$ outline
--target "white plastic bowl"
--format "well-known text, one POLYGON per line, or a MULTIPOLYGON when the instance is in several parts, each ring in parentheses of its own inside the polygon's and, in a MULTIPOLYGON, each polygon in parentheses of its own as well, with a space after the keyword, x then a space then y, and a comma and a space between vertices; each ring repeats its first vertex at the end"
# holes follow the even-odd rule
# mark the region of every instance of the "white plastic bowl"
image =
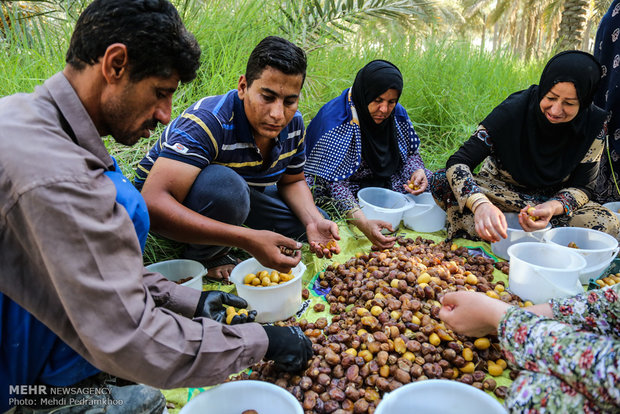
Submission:
POLYGON ((586 260, 572 249, 545 243, 525 242, 509 246, 508 251, 510 262, 509 281, 508 288, 522 299, 531 301, 536 304, 545 303, 552 299, 572 296, 584 291, 583 287, 579 280, 580 273, 586 266, 586 260))
POLYGON ((269 323, 284 320, 294 315, 299 309, 301 305, 302 276, 307 267, 301 262, 291 271, 294 276, 293 280, 274 286, 251 286, 243 284, 243 279, 247 274, 259 272, 263 270, 270 272, 273 270, 262 265, 254 258, 250 258, 236 265, 230 275, 230 281, 235 284, 238 295, 248 302, 249 308, 257 311, 256 321, 260 323, 269 323))
POLYGON ((543 242, 556 245, 562 248, 574 251, 584 257, 587 263, 587 267, 581 271, 580 280, 582 284, 587 284, 590 278, 597 278, 611 263, 618 253, 619 249, 617 240, 612 236, 603 232, 587 228, 573 227, 559 227, 550 230, 543 235, 543 242), (579 248, 572 248, 568 247, 569 242, 574 242, 579 248))
POLYGON ((160 273, 168 279, 174 282, 188 277, 192 277, 192 279, 181 284, 182 286, 186 286, 198 290, 202 291, 202 279, 207 273, 207 269, 200 263, 194 260, 182 259, 175 259, 156 263, 146 266, 146 269, 152 272, 160 273))
POLYGON ((610 210, 615 215, 618 220, 620 220, 620 201, 618 202, 609 202, 602 205, 604 207, 610 210))
POLYGON ((368 187, 360 190, 357 195, 360 207, 368 220, 382 220, 390 223, 395 230, 399 225, 404 213, 415 205, 413 201, 409 199, 403 194, 388 189, 377 187, 368 187))
POLYGON ((433 379, 410 383, 398 388, 394 392, 386 393, 378 405, 375 414, 435 413, 450 414, 506 414, 506 411, 498 401, 488 394, 469 385, 453 380, 433 379))
POLYGON ((441 230, 445 228, 446 214, 437 204, 430 193, 426 192, 418 195, 407 194, 406 197, 415 202, 414 206, 410 209, 404 212, 403 218, 403 222, 406 227, 419 232, 433 232, 441 230))
POLYGON ((542 237, 551 227, 550 223, 543 229, 531 232, 526 232, 519 223, 518 218, 518 213, 513 213, 509 212, 504 214, 507 222, 507 238, 491 244, 492 252, 497 256, 503 259, 508 259, 508 254, 507 252, 509 247, 515 244, 525 242, 542 242, 542 237))
POLYGON ((280 387, 267 382, 251 380, 244 380, 224 383, 204 391, 190 401, 181 409, 180 414, 204 414, 208 413, 227 414, 240 414, 244 411, 252 409, 261 414, 303 414, 302 406, 292 394, 280 387))

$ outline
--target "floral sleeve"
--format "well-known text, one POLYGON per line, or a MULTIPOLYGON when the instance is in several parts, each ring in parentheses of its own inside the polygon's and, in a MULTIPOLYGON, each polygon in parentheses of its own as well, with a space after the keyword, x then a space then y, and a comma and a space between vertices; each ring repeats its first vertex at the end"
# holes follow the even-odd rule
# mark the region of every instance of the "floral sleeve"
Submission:
POLYGON ((337 210, 343 214, 358 207, 353 189, 350 188, 351 183, 348 181, 341 181, 331 182, 314 175, 306 175, 306 180, 311 191, 316 204, 325 207, 325 203, 333 203, 337 210))
POLYGON ((455 164, 446 170, 446 176, 453 193, 459 205, 461 212, 465 207, 468 199, 472 194, 482 193, 482 191, 475 181, 469 167, 464 164, 455 164))
POLYGON ((618 299, 618 288, 614 289, 610 288, 592 290, 573 297, 560 299, 555 299, 551 301, 554 318, 560 321, 577 326, 583 329, 604 335, 610 335, 620 338, 620 302, 618 299))
POLYGON ((611 410, 620 406, 620 389, 617 385, 620 381, 620 340, 618 334, 619 329, 617 317, 620 305, 618 294, 620 287, 615 287, 589 292, 574 298, 553 302, 554 314, 559 316, 561 320, 555 320, 535 315, 522 308, 510 308, 500 323, 498 333, 505 356, 512 366, 533 372, 550 375, 557 378, 601 407, 611 410))
POLYGON ((338 210, 343 213, 347 213, 349 211, 359 207, 353 192, 350 187, 351 183, 346 180, 333 182, 326 184, 329 186, 330 192, 338 210))
POLYGON ((475 182, 472 172, 492 151, 492 141, 488 132, 481 124, 478 128, 472 135, 448 160, 446 164, 446 176, 450 186, 462 212, 465 207, 468 199, 472 194, 482 193, 482 191, 475 182))

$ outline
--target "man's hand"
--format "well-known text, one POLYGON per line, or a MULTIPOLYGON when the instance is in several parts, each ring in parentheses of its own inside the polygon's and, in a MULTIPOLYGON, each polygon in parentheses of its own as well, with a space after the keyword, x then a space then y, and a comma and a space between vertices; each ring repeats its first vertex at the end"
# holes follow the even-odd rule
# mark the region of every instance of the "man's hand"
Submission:
POLYGON ((478 235, 483 239, 490 242, 496 242, 507 237, 507 224, 506 219, 501 210, 489 202, 485 202, 477 207, 474 215, 475 223, 475 229, 478 235))
POLYGON ((322 218, 322 219, 314 221, 307 225, 306 232, 310 247, 310 251, 316 254, 320 258, 324 257, 331 258, 332 255, 340 253, 340 248, 337 242, 340 238, 337 224, 329 220, 322 218))
POLYGON ((382 233, 382 229, 387 229, 391 234, 395 231, 390 223, 380 220, 369 220, 365 219, 363 220, 356 220, 354 223, 369 240, 372 244, 382 250, 392 248, 397 238, 393 236, 387 236, 382 233))
POLYGON ((311 341, 307 338, 299 327, 284 327, 265 325, 264 328, 269 340, 269 344, 264 359, 274 361, 276 366, 285 371, 291 372, 300 371, 307 367, 307 363, 313 354, 311 341))
POLYGON ((414 171, 411 177, 404 186, 405 190, 410 193, 416 195, 420 194, 425 191, 428 185, 428 181, 424 169, 419 169, 414 171))
MULTIPOLYGON (((244 299, 230 293, 219 291, 203 291, 202 293, 195 313, 195 317, 203 317, 211 319, 224 324, 226 317, 226 309, 223 305, 231 306, 238 308, 246 308, 248 305, 244 299)), ((254 322, 256 315, 256 310, 252 310, 247 313, 249 314, 236 315, 232 320, 230 324, 235 324, 249 322, 254 322)))
POLYGON ((252 238, 255 242, 243 247, 264 266, 278 271, 279 272, 286 273, 300 262, 301 258, 301 250, 302 244, 294 240, 274 232, 266 230, 256 230, 246 229, 253 232, 252 238), (293 251, 292 255, 283 253, 286 251, 293 251))

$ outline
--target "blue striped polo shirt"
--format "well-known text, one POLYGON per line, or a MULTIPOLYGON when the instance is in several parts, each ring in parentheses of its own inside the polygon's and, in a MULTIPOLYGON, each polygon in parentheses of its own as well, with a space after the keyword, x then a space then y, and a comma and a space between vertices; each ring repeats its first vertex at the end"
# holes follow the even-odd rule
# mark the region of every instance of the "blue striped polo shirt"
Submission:
POLYGON ((301 113, 297 111, 290 123, 277 136, 269 161, 271 165, 265 165, 254 140, 250 124, 246 117, 243 105, 235 89, 223 95, 205 97, 193 104, 167 126, 160 138, 138 165, 135 172, 134 184, 140 190, 156 159, 161 156, 190 164, 202 169, 212 163, 229 167, 242 176, 251 187, 264 187, 277 183, 282 174, 297 174, 303 172, 305 161, 304 125, 301 113))

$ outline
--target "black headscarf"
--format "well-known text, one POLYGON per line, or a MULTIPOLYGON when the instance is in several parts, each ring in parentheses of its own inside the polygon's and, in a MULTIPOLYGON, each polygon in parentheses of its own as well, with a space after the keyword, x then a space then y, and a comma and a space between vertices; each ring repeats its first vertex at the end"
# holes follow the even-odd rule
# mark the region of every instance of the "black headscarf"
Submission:
POLYGON ((527 187, 546 187, 560 183, 580 162, 603 127, 606 112, 594 105, 592 101, 601 77, 601 67, 591 54, 579 51, 566 51, 558 54, 549 60, 542 73, 539 84, 511 95, 491 112, 481 123, 489 132, 498 158, 502 165, 517 182, 527 187), (579 111, 573 120, 565 123, 553 124, 547 120, 540 108, 540 101, 554 85, 561 82, 570 82, 574 84, 579 102, 579 111))
POLYGON ((399 98, 403 88, 402 75, 397 67, 391 63, 383 60, 374 60, 366 65, 358 72, 352 87, 352 99, 358 115, 361 130, 362 156, 375 176, 379 178, 373 185, 385 186, 387 179, 397 171, 400 163, 394 115, 394 110, 381 124, 376 124, 370 115, 367 107, 370 103, 389 89, 397 89, 399 98))

